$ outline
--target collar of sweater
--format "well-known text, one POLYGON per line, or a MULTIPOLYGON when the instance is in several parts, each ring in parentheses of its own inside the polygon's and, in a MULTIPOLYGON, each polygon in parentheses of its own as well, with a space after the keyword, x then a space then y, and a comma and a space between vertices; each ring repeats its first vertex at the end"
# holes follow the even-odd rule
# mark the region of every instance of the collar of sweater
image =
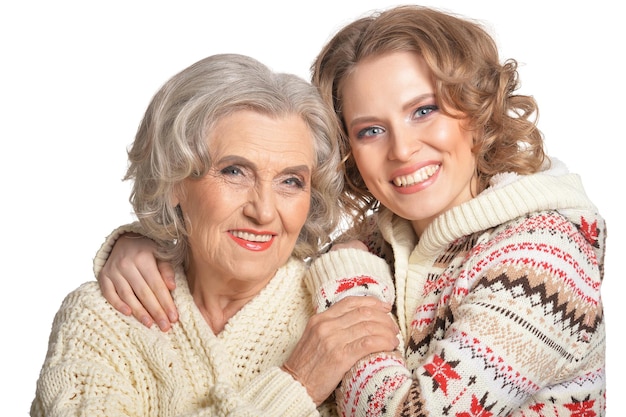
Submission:
MULTIPOLYGON (((493 227, 527 214, 543 210, 560 210, 571 209, 596 210, 586 194, 579 176, 568 172, 560 161, 553 159, 551 167, 532 175, 523 176, 512 173, 505 173, 494 176, 489 188, 473 199, 443 213, 432 222, 417 242, 419 252, 425 256, 434 256, 455 240, 464 236, 493 227)), ((395 215, 386 209, 382 209, 379 215, 379 227, 385 239, 396 248, 401 247, 416 241, 410 222, 395 215)))

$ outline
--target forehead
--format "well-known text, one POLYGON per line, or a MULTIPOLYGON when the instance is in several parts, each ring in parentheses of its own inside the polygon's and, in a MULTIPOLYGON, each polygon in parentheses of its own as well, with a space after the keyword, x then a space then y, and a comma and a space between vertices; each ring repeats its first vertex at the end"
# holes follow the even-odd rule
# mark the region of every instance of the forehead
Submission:
POLYGON ((389 87, 393 87, 401 89, 407 86, 421 86, 425 88, 431 88, 433 85, 432 73, 426 62, 421 55, 415 52, 405 51, 399 51, 380 55, 376 55, 368 57, 356 64, 344 82, 342 94, 358 94, 363 88, 368 87, 377 91, 381 90, 380 86, 389 87))
POLYGON ((341 95, 343 103, 343 113, 344 117, 371 115, 382 110, 388 111, 401 109, 413 102, 419 96, 432 95, 434 91, 434 85, 430 69, 423 58, 417 52, 403 51, 371 56, 357 63, 344 81, 341 88, 341 95))
POLYGON ((275 163, 281 162, 285 165, 298 165, 305 164, 313 167, 315 160, 313 133, 302 117, 296 114, 289 114, 277 116, 271 116, 250 110, 239 110, 220 119, 209 133, 208 142, 211 155, 213 159, 228 155, 238 155, 253 160, 271 160, 275 163))

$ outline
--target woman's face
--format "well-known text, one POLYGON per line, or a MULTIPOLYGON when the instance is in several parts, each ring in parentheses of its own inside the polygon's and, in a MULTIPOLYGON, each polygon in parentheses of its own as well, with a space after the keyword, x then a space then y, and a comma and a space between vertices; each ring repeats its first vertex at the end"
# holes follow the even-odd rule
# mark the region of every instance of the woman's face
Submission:
POLYGON ((352 152, 359 170, 370 192, 385 206, 398 215, 411 221, 419 236, 433 219, 443 212, 472 198, 471 190, 474 186, 475 158, 472 152, 472 133, 463 128, 464 121, 444 115, 437 105, 431 73, 422 57, 413 52, 396 52, 369 58, 359 63, 345 81, 342 91, 343 115, 352 152))
POLYGON ((207 137, 212 164, 210 171, 202 178, 185 180, 182 192, 177 193, 177 200, 181 207, 189 234, 191 258, 189 270, 190 278, 205 274, 224 280, 234 287, 241 285, 250 290, 250 285, 262 287, 290 257, 309 210, 311 193, 311 176, 315 159, 312 134, 303 120, 297 115, 273 118, 243 109, 221 119, 207 137))

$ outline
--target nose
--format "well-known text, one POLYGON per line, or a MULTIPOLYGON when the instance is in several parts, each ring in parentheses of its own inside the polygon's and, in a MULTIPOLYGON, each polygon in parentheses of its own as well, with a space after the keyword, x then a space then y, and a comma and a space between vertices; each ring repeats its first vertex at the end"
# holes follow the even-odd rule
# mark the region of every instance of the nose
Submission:
POLYGON ((414 132, 407 128, 396 128, 391 136, 389 144, 388 156, 389 160, 408 161, 414 152, 418 150, 421 145, 420 141, 414 132))
POLYGON ((277 200, 271 183, 265 182, 259 182, 249 190, 249 196, 248 201, 243 210, 244 215, 251 219, 258 224, 267 224, 273 221, 276 216, 277 210, 277 200))

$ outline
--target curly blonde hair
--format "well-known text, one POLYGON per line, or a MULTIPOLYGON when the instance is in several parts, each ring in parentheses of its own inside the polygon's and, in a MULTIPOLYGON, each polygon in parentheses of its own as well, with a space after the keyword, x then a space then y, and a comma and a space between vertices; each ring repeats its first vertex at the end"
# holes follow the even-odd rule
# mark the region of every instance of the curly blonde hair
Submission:
POLYGON ((485 189, 494 175, 503 172, 515 172, 519 174, 529 174, 538 171, 547 158, 544 150, 543 137, 537 126, 538 110, 534 97, 514 94, 519 87, 517 62, 512 59, 500 63, 497 47, 494 40, 480 23, 431 8, 416 6, 399 6, 361 18, 343 28, 324 46, 311 67, 313 84, 318 86, 325 102, 334 109, 339 124, 343 127, 340 142, 346 186, 344 192, 353 198, 350 209, 355 215, 354 222, 363 221, 369 212, 379 207, 379 202, 368 190, 351 155, 349 142, 342 116, 342 86, 358 63, 368 57, 403 51, 415 52, 425 60, 433 76, 435 87, 435 95, 440 108, 448 115, 461 114, 467 117, 469 127, 474 133, 474 152, 477 162, 478 193, 485 189))

